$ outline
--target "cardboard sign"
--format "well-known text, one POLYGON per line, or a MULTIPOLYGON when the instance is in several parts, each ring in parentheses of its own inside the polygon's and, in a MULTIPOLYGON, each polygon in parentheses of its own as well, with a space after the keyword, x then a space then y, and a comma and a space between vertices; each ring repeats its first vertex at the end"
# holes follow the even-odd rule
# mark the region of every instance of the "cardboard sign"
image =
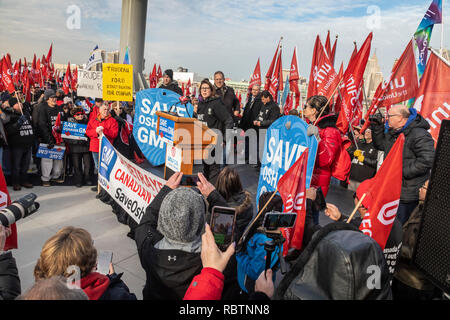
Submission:
POLYGON ((87 138, 85 135, 87 125, 81 124, 74 122, 62 122, 62 130, 61 137, 66 139, 83 140, 87 140, 87 138))
POLYGON ((78 81, 77 94, 78 96, 96 98, 103 98, 102 81, 102 72, 98 71, 90 71, 79 69, 78 72, 78 81))
POLYGON ((133 65, 103 63, 103 99, 110 101, 133 101, 133 65))

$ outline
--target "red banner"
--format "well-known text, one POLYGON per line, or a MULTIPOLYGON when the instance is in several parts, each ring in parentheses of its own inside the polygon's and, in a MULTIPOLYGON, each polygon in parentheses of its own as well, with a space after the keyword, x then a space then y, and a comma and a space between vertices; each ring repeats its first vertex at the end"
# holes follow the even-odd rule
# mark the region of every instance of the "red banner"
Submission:
POLYGON ((286 255, 288 249, 293 248, 300 250, 302 247, 306 210, 306 176, 308 157, 308 149, 306 149, 299 158, 279 180, 277 187, 284 204, 284 212, 288 213, 292 212, 297 214, 295 225, 293 228, 282 228, 281 230, 285 239, 286 239, 284 247, 283 254, 286 255))
POLYGON ((254 85, 259 85, 260 87, 262 83, 261 78, 260 64, 260 60, 259 57, 253 73, 251 77, 249 82, 248 91, 252 91, 251 90, 254 85))
POLYGON ((430 124, 430 132, 436 144, 438 137, 442 119, 450 119, 450 65, 441 58, 432 50, 425 70, 422 78, 420 87, 418 91, 414 107, 430 124))
POLYGON ((2 59, 2 71, 1 69, 2 75, 2 82, 5 89, 9 91, 10 95, 11 94, 15 92, 15 88, 11 76, 8 72, 8 68, 7 64, 6 59, 2 59))
POLYGON ((70 62, 69 62, 67 67, 63 82, 63 90, 66 95, 70 94, 69 93, 69 89, 71 89, 72 84, 71 73, 70 66, 70 62))
POLYGON ((386 243, 396 216, 397 210, 399 205, 402 183, 403 154, 404 140, 404 135, 400 134, 374 178, 367 180, 360 184, 357 190, 357 196, 359 200, 365 194, 362 204, 368 211, 363 218, 359 229, 365 234, 371 237, 384 249, 386 243))
POLYGON ((77 67, 76 67, 72 74, 72 90, 75 91, 77 90, 78 75, 78 71, 77 67))
POLYGON ((274 70, 276 61, 278 56, 278 52, 280 48, 281 40, 281 38, 278 44, 276 51, 273 58, 266 75, 265 78, 266 78, 264 90, 269 90, 270 85, 274 70))
POLYGON ((283 90, 282 67, 282 60, 281 56, 282 54, 282 50, 280 47, 279 53, 278 55, 275 69, 270 80, 270 83, 268 91, 272 95, 273 99, 277 104, 278 102, 278 92, 283 90))
MULTIPOLYGON (((289 81, 290 91, 295 93, 296 99, 295 104, 295 108, 297 108, 299 104, 300 97, 300 93, 298 83, 299 77, 298 64, 297 59, 296 48, 295 46, 293 56, 291 61, 290 72, 289 81)), ((294 105, 294 103, 292 100, 292 96, 291 99, 292 105, 294 105)))

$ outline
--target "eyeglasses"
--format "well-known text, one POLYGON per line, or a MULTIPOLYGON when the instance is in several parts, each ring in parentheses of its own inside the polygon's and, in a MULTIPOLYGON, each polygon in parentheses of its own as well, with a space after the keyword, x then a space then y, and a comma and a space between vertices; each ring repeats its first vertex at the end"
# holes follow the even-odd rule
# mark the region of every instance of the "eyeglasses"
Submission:
POLYGON ((212 89, 209 87, 202 87, 201 90, 203 91, 207 91, 212 89))
POLYGON ((387 117, 390 118, 396 116, 400 116, 400 114, 395 114, 391 115, 387 114, 387 117))

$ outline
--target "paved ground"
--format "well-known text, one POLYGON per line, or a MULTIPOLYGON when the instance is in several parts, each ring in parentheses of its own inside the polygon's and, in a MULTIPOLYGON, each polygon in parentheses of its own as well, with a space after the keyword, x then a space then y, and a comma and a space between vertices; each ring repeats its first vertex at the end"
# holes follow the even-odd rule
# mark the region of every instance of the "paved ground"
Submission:
MULTIPOLYGON (((12 253, 16 259, 19 270, 23 292, 31 286, 34 282, 33 272, 35 264, 45 241, 64 226, 74 226, 84 228, 90 232, 94 240, 97 250, 110 250, 114 252, 113 263, 117 273, 123 272, 124 274, 122 278, 139 299, 142 299, 142 290, 145 283, 145 273, 140 264, 136 248, 135 242, 126 236, 130 228, 118 222, 110 207, 95 198, 95 193, 91 191, 90 187, 76 188, 72 186, 54 186, 46 188, 38 186, 28 190, 14 191, 9 187, 10 194, 13 200, 32 191, 38 196, 37 200, 41 206, 38 212, 18 222, 18 235, 19 248, 12 253)), ((346 213, 352 210, 352 193, 347 190, 337 186, 332 186, 326 200, 337 205, 346 213)), ((255 195, 256 192, 258 171, 247 166, 237 166, 239 172, 245 188, 255 195)), ((321 224, 327 224, 330 220, 321 213, 321 224)), ((162 172, 158 168, 155 172, 162 172)))

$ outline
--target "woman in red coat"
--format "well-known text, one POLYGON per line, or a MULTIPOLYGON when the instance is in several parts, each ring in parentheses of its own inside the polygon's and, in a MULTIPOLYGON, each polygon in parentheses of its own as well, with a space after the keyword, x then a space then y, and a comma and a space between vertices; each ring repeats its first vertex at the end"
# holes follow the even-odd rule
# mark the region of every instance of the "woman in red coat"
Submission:
POLYGON ((112 144, 118 134, 118 124, 116 120, 111 116, 108 104, 102 104, 99 108, 97 116, 90 119, 88 123, 86 131, 86 136, 90 137, 90 145, 89 149, 92 153, 96 169, 98 169, 99 144, 100 144, 99 138, 103 132, 106 137, 112 144))
MULTIPOLYGON (((318 141, 319 141, 314 170, 311 182, 311 186, 316 187, 321 187, 323 193, 326 198, 329 187, 334 166, 335 167, 341 151, 346 152, 346 151, 342 149, 342 140, 340 131, 336 127, 337 116, 329 113, 329 107, 327 106, 316 123, 315 122, 321 112, 323 107, 327 104, 327 98, 324 96, 312 96, 307 100, 304 111, 305 117, 309 120, 308 135, 315 135, 318 141)), ((314 222, 318 225, 318 212, 314 212, 314 222)))

